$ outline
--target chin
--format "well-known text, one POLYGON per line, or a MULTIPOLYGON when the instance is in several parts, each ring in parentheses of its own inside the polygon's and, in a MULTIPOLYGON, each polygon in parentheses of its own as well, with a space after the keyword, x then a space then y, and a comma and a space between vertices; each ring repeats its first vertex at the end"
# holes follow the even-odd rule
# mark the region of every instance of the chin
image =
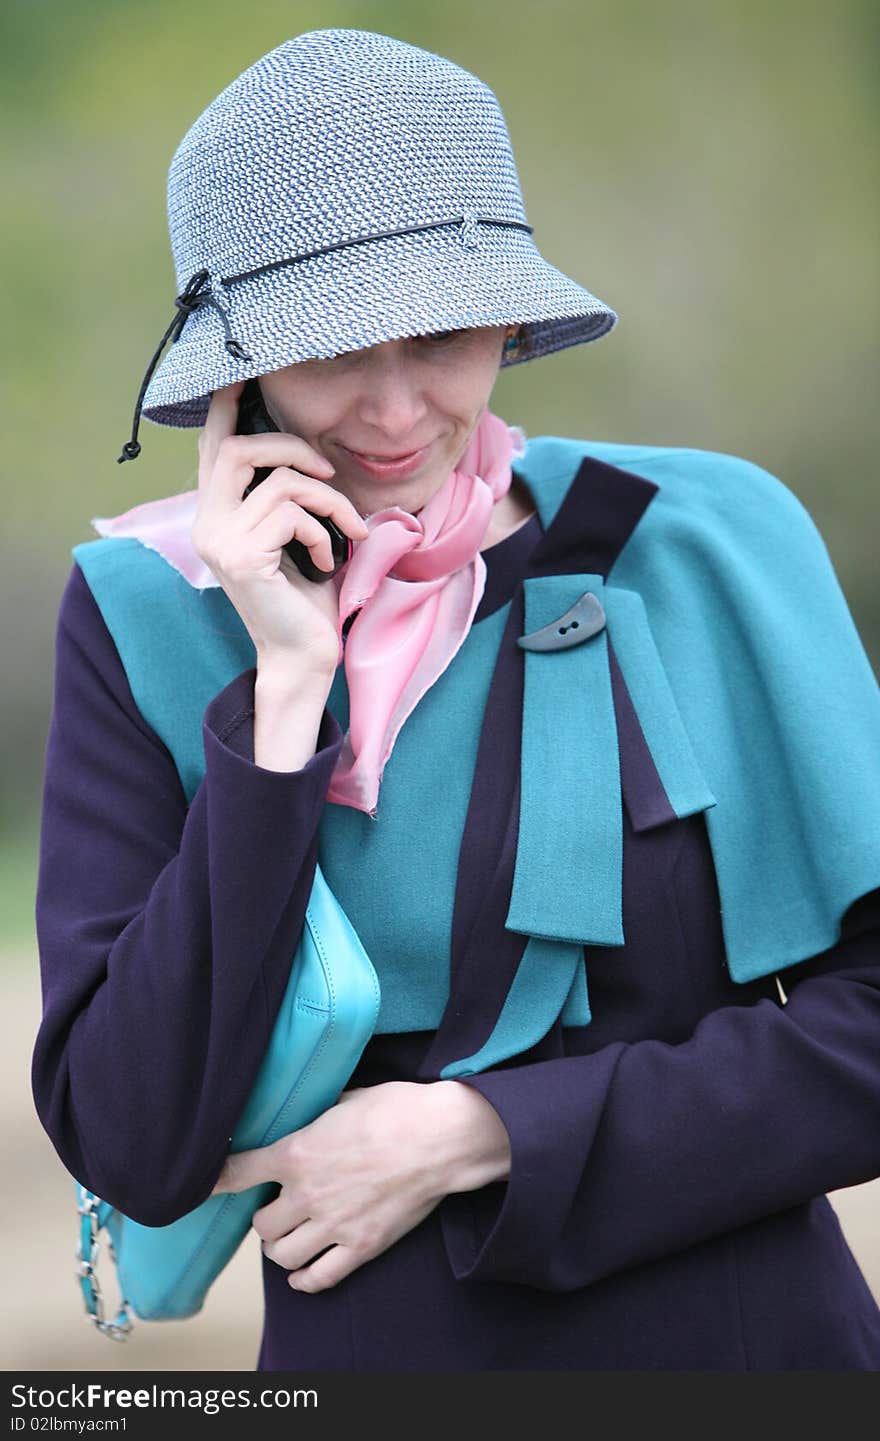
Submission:
POLYGON ((405 484, 389 488, 382 494, 363 495, 355 507, 365 516, 392 507, 397 507, 416 516, 439 489, 443 481, 439 479, 435 485, 428 487, 421 483, 418 487, 407 488, 405 484))
POLYGON ((412 500, 408 500, 401 493, 384 498, 371 497, 368 501, 365 497, 362 503, 358 503, 356 507, 363 518, 368 518, 372 515, 393 507, 400 509, 410 514, 417 516, 427 502, 425 498, 418 497, 412 500))

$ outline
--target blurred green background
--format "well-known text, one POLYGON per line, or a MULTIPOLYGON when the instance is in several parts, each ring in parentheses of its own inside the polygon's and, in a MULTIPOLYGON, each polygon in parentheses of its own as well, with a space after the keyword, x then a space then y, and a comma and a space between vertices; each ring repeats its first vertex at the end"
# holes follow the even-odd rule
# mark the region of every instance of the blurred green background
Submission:
POLYGON ((880 590, 877 586, 874 457, 877 446, 878 8, 876 1, 674 0, 651 4, 622 0, 547 0, 540 6, 448 0, 433 9, 403 3, 307 3, 145 0, 7 0, 2 21, 2 144, 8 196, 3 231, 3 515, 0 593, 6 672, 5 754, 0 797, 0 897, 7 940, 31 936, 37 812, 51 693, 55 614, 75 543, 92 535, 89 520, 195 484, 195 434, 143 424, 144 453, 136 465, 116 464, 146 364, 174 312, 175 283, 166 230, 165 181, 172 152, 199 112, 247 65, 290 35, 327 24, 381 30, 444 54, 479 74, 495 89, 508 120, 534 237, 547 258, 613 305, 622 317, 612 336, 504 374, 495 389, 494 408, 529 431, 722 450, 744 455, 780 476, 804 501, 821 529, 875 669, 880 659, 880 590))
MULTIPOLYGON (((875 0, 659 0, 546 0, 540 5, 444 0, 443 5, 206 0, 5 0, 0 26, 0 139, 7 196, 2 233, 3 520, 0 589, 5 671, 5 756, 0 794, 0 938, 15 1075, 0 1089, 6 1126, 28 1184, 28 1270, 10 1282, 11 1295, 34 1290, 33 1257, 41 1268, 31 1323, 15 1325, 15 1365, 110 1364, 84 1330, 79 1351, 48 1343, 46 1295, 65 1299, 50 1315, 65 1338, 81 1327, 68 1267, 74 1229, 67 1182, 33 1116, 27 1089, 27 1060, 39 1008, 33 909, 41 773, 52 694, 55 616, 75 544, 92 536, 89 519, 195 486, 196 434, 142 424, 143 455, 136 465, 117 466, 145 367, 174 313, 175 280, 165 227, 167 165, 182 135, 216 94, 258 57, 298 32, 329 25, 375 29, 444 54, 481 76, 496 92, 508 121, 535 241, 548 259, 614 306, 621 319, 611 337, 506 372, 497 384, 492 408, 528 432, 719 450, 745 456, 782 478, 807 506, 823 534, 875 671, 880 669, 876 504, 878 309, 878 6, 875 0)), ((209 1354, 248 1367, 256 1350, 257 1294, 250 1271, 228 1312, 215 1302, 230 1349, 209 1354)), ((187 1347, 175 1363, 177 1333, 119 1356, 119 1364, 193 1365, 197 1332, 186 1322, 187 1347)), ((880 1255, 871 1277, 880 1289, 880 1255)))

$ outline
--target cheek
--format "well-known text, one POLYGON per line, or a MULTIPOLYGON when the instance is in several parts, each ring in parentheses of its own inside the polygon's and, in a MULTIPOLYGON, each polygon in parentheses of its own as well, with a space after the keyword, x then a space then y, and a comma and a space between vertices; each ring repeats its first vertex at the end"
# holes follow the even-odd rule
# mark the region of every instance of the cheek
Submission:
POLYGON ((317 387, 310 394, 310 388, 299 386, 295 394, 288 394, 270 403, 277 423, 286 431, 307 439, 316 438, 333 429, 338 416, 338 408, 328 401, 327 391, 317 387))
POLYGON ((493 354, 475 356, 449 367, 442 385, 436 392, 438 405, 448 413, 453 414, 465 425, 472 425, 489 400, 500 367, 493 354))

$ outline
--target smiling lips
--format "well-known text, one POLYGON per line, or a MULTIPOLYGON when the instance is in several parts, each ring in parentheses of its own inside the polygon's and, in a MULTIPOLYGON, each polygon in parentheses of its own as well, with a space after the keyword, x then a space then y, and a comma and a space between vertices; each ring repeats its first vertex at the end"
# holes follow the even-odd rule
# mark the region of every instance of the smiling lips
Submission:
POLYGON ((430 446, 426 446, 415 451, 396 457, 382 457, 365 454, 343 447, 357 464, 370 473, 379 476, 405 475, 416 469, 420 464, 430 446))

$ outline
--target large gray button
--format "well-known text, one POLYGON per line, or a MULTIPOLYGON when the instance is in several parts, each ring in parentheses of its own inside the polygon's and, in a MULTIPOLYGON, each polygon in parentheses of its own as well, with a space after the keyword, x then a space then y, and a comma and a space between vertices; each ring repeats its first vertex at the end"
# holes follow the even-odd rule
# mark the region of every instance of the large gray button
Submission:
POLYGON ((517 643, 521 648, 533 651, 554 651, 570 648, 589 639, 601 631, 606 626, 606 618, 602 605, 592 592, 586 591, 568 611, 557 620, 528 635, 518 637, 517 643))

